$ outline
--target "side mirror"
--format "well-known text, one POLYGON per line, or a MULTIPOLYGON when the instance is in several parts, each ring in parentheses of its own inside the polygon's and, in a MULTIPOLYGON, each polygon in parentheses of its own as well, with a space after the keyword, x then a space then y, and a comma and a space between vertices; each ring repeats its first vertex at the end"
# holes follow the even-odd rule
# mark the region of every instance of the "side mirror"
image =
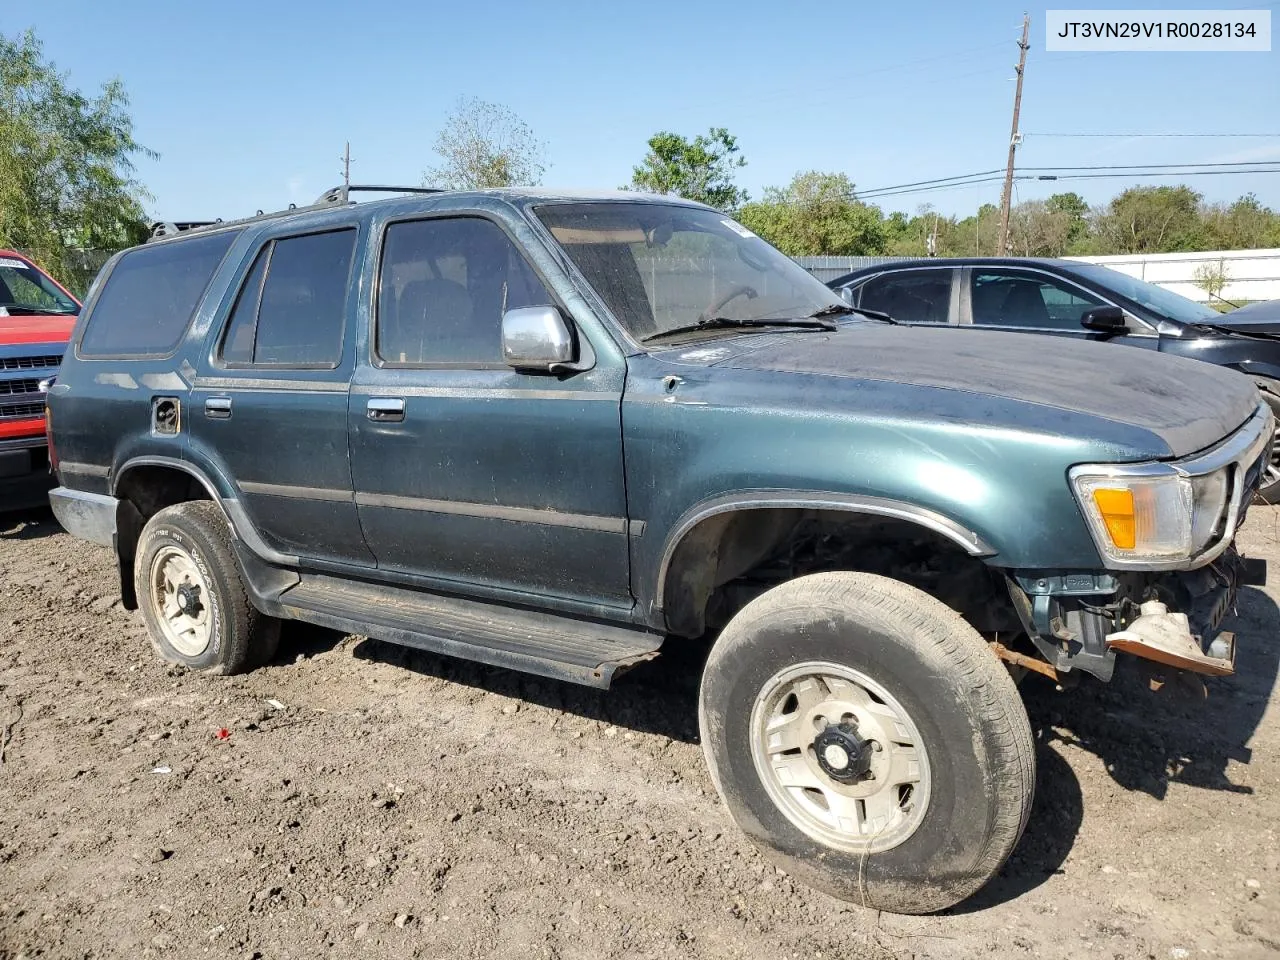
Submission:
POLYGON ((1084 328, 1107 334, 1122 334, 1128 332, 1128 324, 1124 312, 1121 308, 1113 306, 1099 306, 1086 311, 1081 315, 1080 322, 1084 328))
POLYGON ((558 366, 575 362, 574 335, 559 310, 554 305, 509 309, 502 318, 502 344, 504 361, 512 368, 550 372, 558 366))
POLYGON ((852 287, 846 286, 839 289, 839 295, 844 303, 850 306, 856 306, 856 292, 852 287))

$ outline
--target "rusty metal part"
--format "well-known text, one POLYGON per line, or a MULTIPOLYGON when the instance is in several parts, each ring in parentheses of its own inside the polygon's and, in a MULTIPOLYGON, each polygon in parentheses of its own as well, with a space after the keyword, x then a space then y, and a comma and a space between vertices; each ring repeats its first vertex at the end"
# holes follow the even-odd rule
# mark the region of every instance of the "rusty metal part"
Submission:
POLYGON ((989 646, 994 654, 999 658, 1007 662, 1041 674, 1056 682, 1059 678, 1057 672, 1053 666, 1045 661, 1011 649, 997 640, 989 642, 989 646))

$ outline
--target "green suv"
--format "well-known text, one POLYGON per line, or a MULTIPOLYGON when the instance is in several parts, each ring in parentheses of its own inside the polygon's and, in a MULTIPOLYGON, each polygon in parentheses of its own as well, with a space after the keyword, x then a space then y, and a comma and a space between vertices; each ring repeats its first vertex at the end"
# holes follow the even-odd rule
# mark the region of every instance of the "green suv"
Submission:
POLYGON ((1118 654, 1142 657, 1156 673, 1230 674, 1235 642, 1221 627, 1239 586, 1262 574, 1231 547, 1270 448, 1274 418, 1246 377, 1204 363, 1063 341, 1048 355, 1035 337, 909 326, 852 307, 730 216, 698 204, 641 194, 571 195, 546 191, 422 192, 357 205, 339 188, 311 207, 170 233, 114 257, 93 285, 50 400, 55 513, 70 532, 116 551, 125 605, 140 609, 159 656, 209 674, 241 672, 273 656, 281 620, 290 619, 604 688, 621 672, 672 647, 706 644, 699 713, 705 756, 730 815, 784 869, 838 896, 895 912, 933 912, 972 895, 1002 866, 1026 825, 1035 781, 1035 745, 1016 682, 1028 673, 1109 680, 1118 654))

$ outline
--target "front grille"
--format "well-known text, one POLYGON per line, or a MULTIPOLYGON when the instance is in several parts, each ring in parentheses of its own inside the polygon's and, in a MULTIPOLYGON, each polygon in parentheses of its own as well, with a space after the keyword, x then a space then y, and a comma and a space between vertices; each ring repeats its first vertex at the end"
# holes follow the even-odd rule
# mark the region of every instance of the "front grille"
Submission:
POLYGON ((28 402, 6 402, 0 401, 0 420, 9 419, 15 419, 44 416, 44 406, 43 402, 32 403, 28 402))
POLYGON ((0 380, 0 396, 13 396, 25 394, 41 394, 40 387, 41 379, 18 379, 16 380, 0 380))
POLYGON ((62 359, 62 355, 45 355, 41 356, 17 357, 0 357, 0 370, 54 369, 60 366, 62 359))

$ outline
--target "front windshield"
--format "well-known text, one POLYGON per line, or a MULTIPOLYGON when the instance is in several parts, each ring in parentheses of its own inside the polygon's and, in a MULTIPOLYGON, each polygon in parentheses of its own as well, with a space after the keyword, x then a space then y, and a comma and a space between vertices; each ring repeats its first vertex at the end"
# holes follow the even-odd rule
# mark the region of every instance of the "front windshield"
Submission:
POLYGON ((630 335, 639 340, 715 318, 752 322, 809 317, 822 309, 842 306, 841 299, 789 258, 731 218, 716 211, 658 202, 620 202, 554 203, 538 207, 536 214, 630 335))
POLYGON ((75 301, 64 292, 45 274, 26 261, 13 257, 0 256, 0 316, 14 316, 76 314, 79 309, 75 301))
POLYGON ((1221 321, 1222 315, 1210 306, 1195 301, 1150 283, 1142 281, 1106 267, 1094 264, 1074 263, 1071 268, 1087 279, 1100 286, 1138 303, 1158 314, 1180 322, 1189 323, 1212 323, 1221 321))

